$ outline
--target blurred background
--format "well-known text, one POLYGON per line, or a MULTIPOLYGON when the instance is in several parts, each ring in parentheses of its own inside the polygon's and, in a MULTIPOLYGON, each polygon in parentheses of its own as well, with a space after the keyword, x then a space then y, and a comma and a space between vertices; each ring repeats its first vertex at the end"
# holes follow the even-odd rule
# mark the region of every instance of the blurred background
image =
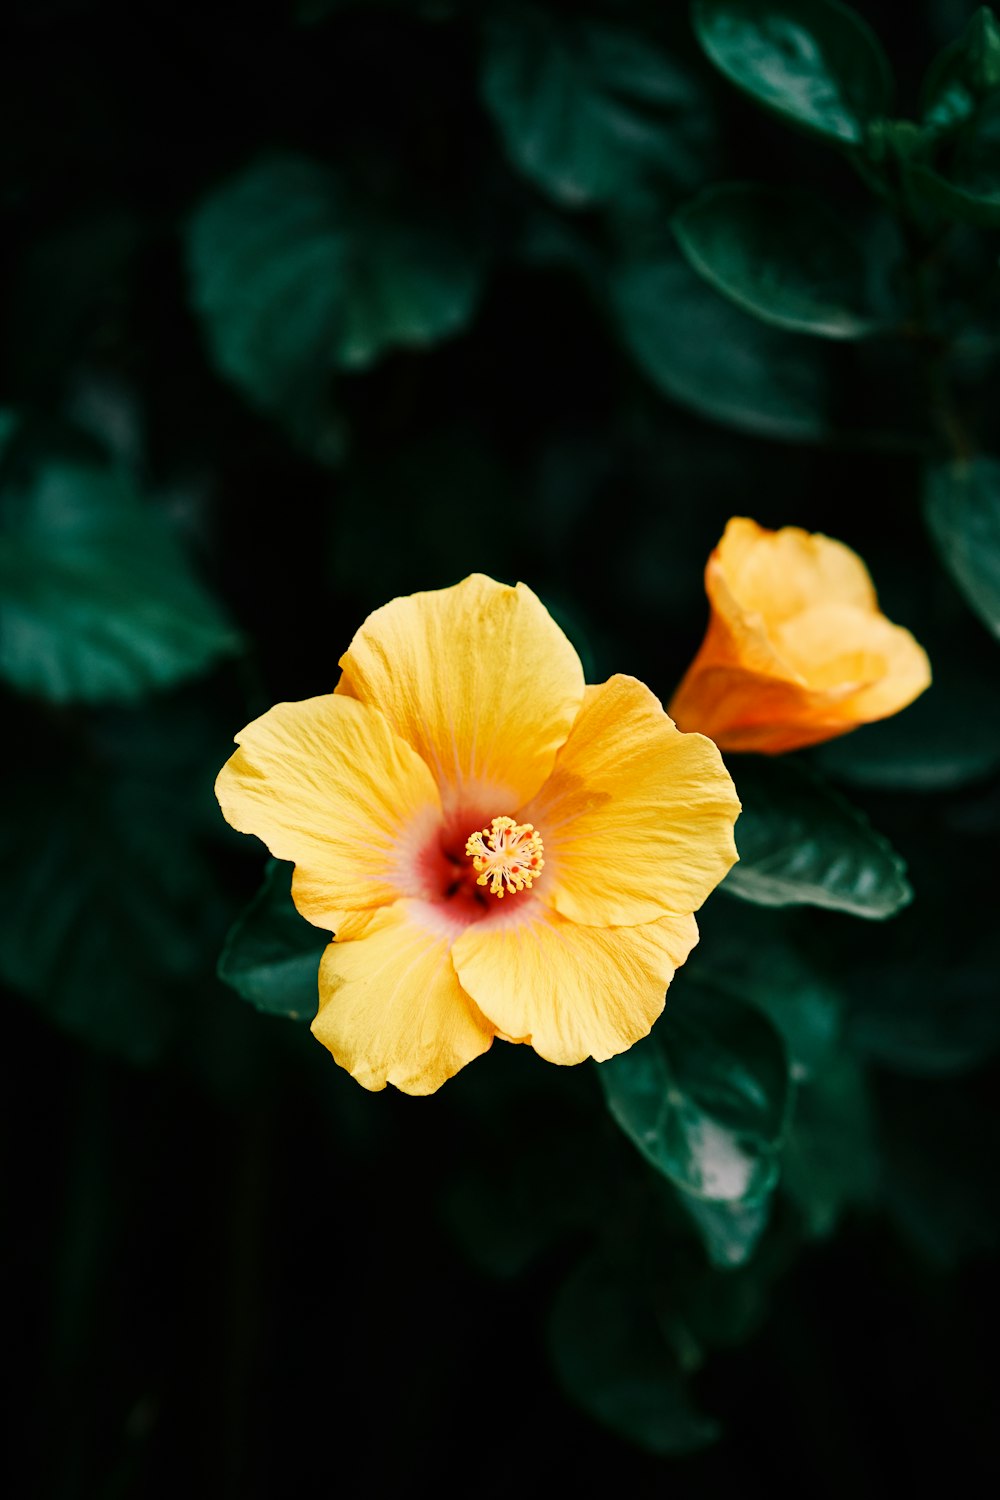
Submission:
POLYGON ((3 1059, 11 1495, 80 1496, 548 1493, 614 1484, 622 1494, 879 1496, 921 1482, 995 1484, 998 958, 1000 481, 991 463, 1000 393, 1000 56, 990 22, 963 0, 868 1, 860 8, 888 58, 828 0, 506 5, 493 0, 162 4, 119 0, 10 0, 0 23, 0 690, 5 718, 0 950, 9 1031, 3 1059), (713 894, 676 1003, 712 1020, 684 1062, 698 1108, 717 1109, 766 1167, 753 1200, 705 1204, 677 1164, 645 1161, 594 1065, 563 1071, 501 1044, 429 1100, 363 1092, 308 1035, 322 936, 299 921, 262 845, 225 827, 211 790, 237 729, 271 704, 332 689, 339 656, 367 613, 396 594, 451 584, 474 569, 534 587, 579 648, 590 682, 628 671, 668 700, 705 630, 704 561, 732 514, 828 532, 863 554, 889 617, 911 628, 931 654, 936 684, 910 711, 802 758, 906 861, 913 898, 835 900, 828 886, 787 908, 713 894), (779 191, 764 216, 699 238, 686 209, 709 185, 740 181, 779 191), (949 477, 955 460, 976 463, 976 517, 959 534, 949 477), (933 58, 964 33, 967 42, 926 81, 933 58))

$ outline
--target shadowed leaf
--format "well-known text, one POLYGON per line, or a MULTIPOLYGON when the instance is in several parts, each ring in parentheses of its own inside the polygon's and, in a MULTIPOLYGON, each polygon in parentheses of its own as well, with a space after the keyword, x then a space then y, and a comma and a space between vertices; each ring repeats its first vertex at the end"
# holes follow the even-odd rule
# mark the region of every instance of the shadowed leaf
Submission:
POLYGON ((219 977, 260 1010, 298 1020, 311 1020, 318 1006, 318 963, 331 938, 302 918, 291 900, 291 865, 271 860, 263 886, 229 932, 218 966, 219 977))
POLYGON ((767 1194, 777 1178, 777 1151, 783 1128, 788 1092, 788 1066, 781 1040, 763 1015, 720 991, 678 979, 671 990, 666 1010, 648 1038, 599 1066, 599 1074, 611 1114, 647 1160, 677 1186, 694 1195, 715 1202, 750 1202, 767 1194))
POLYGON ((855 339, 870 333, 878 325, 868 305, 863 257, 860 250, 835 215, 820 202, 799 193, 761 185, 738 183, 712 187, 679 209, 673 219, 673 228, 686 258, 697 272, 738 306, 773 326, 833 339, 855 339))
POLYGON ((888 111, 892 90, 891 70, 877 39, 857 12, 832 0, 695 0, 693 17, 696 34, 708 57, 730 81, 758 102, 788 121, 827 139, 845 145, 860 145, 867 121, 888 111))
POLYGON ((514 164, 568 208, 606 201, 647 176, 681 186, 699 180, 707 144, 706 112, 697 91, 683 70, 650 39, 615 26, 571 16, 556 16, 535 7, 523 6, 501 10, 489 21, 482 90, 514 164))
POLYGON ((905 878, 903 862, 883 837, 875 832, 864 815, 802 764, 785 759, 776 764, 761 758, 742 757, 731 764, 743 808, 735 830, 740 859, 720 888, 732 895, 763 906, 814 905, 873 919, 888 918, 909 902, 913 894, 905 878))
POLYGON ((10 482, 3 492, 0 526, 0 675, 20 690, 57 702, 129 701, 203 671, 240 647, 240 638, 217 603, 198 582, 159 515, 135 494, 123 472, 98 465, 55 458, 42 462, 24 483, 10 482))

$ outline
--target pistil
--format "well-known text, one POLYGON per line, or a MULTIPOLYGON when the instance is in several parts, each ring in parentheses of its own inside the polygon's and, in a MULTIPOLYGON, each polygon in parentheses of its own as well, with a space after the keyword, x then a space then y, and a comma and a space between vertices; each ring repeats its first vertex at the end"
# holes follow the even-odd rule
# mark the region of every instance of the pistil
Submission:
POLYGON ((486 887, 500 900, 505 894, 530 889, 544 867, 543 846, 541 836, 530 823, 520 824, 510 817, 494 817, 489 827, 471 834, 466 843, 466 854, 471 858, 478 875, 477 885, 486 887))

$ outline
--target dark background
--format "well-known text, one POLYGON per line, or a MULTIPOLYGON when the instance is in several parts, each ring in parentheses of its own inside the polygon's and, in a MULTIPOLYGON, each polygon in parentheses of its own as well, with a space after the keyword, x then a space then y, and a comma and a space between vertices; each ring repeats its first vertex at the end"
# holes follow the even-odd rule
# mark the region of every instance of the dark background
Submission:
MULTIPOLYGON (((868 560, 886 608, 928 646, 947 705, 922 722, 994 749, 995 647, 939 570, 918 516, 919 464, 942 438, 917 352, 905 342, 836 364, 832 423, 812 442, 676 401, 636 363, 606 288, 623 253, 705 182, 744 177, 811 186, 855 223, 869 224, 872 204, 842 157, 757 112, 709 68, 681 5, 548 6, 560 24, 587 12, 646 37, 691 81, 689 167, 648 187, 655 202, 560 203, 512 163, 479 85, 491 5, 38 3, 9 4, 0 27, 1 402, 21 414, 30 448, 85 443, 125 464, 241 634, 243 650, 132 704, 87 706, 5 688, 2 974, 11 981, 3 1069, 10 1436, 5 1445, 17 1495, 547 1494, 561 1490, 874 1497, 929 1481, 985 1488, 1000 1477, 990 1425, 995 1390, 997 1202, 995 852, 1000 813, 996 761, 969 777, 851 791, 909 862, 916 902, 886 928, 823 913, 810 918, 815 950, 838 961, 878 1136, 877 1191, 808 1245, 782 1198, 751 1317, 691 1377, 698 1404, 722 1425, 718 1443, 690 1456, 657 1457, 604 1428, 565 1394, 548 1355, 552 1299, 589 1247, 643 1222, 649 1171, 605 1113, 594 1068, 556 1072, 522 1049, 496 1048, 430 1100, 363 1093, 294 1022, 257 1013, 214 976, 226 931, 261 883, 264 849, 224 828, 210 791, 237 728, 272 703, 332 688, 340 653, 367 612, 395 594, 452 583, 473 569, 532 584, 579 646, 590 681, 630 671, 667 699, 704 631, 703 563, 731 514, 830 532, 868 560), (403 203, 418 221, 456 220, 479 287, 462 327, 274 398, 224 367, 198 299, 190 228, 205 198, 264 153, 294 153, 342 171, 359 206, 403 203)), ((927 61, 972 15, 958 0, 886 3, 863 6, 897 72, 897 111, 913 117, 927 61)), ((998 411, 995 369, 982 360, 949 397, 987 448, 998 411)), ((985 232, 955 253, 967 281, 996 263, 998 234, 985 232)))

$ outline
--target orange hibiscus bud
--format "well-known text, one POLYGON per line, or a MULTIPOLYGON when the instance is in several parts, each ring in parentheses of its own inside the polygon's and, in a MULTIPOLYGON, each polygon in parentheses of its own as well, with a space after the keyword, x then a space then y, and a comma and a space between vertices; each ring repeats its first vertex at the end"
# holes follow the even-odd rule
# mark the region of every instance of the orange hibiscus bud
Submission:
POLYGON ((816 744, 907 707, 931 682, 928 657, 908 631, 891 623, 879 610, 875 589, 863 561, 843 543, 790 526, 771 532, 747 518, 732 518, 706 566, 705 581, 711 612, 705 639, 668 708, 680 730, 705 733, 723 750, 776 754, 816 744))

